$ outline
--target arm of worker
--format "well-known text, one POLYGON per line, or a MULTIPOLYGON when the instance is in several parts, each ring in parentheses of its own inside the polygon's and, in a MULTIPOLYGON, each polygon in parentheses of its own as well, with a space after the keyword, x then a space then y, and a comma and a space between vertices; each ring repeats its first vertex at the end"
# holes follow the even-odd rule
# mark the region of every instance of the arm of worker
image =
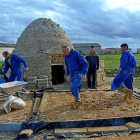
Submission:
POLYGON ((28 70, 29 72, 29 68, 28 67, 25 68, 27 72, 28 70))
POLYGON ((70 74, 68 66, 66 61, 66 57, 65 59, 66 71, 66 80, 69 81, 70 81, 70 77, 69 74, 70 74))
POLYGON ((128 62, 128 56, 127 52, 124 51, 122 54, 120 66, 121 69, 125 67, 125 66, 128 62))
POLYGON ((70 81, 70 76, 68 76, 70 75, 66 76, 66 80, 69 81, 70 81))
POLYGON ((4 78, 4 76, 7 72, 9 68, 9 65, 7 60, 5 60, 5 67, 3 73, 2 72, 1 78, 4 78))
POLYGON ((123 68, 119 68, 118 71, 118 73, 120 73, 122 69, 123 68))
POLYGON ((69 70, 67 64, 66 66, 66 80, 69 81, 70 81, 69 70))
POLYGON ((89 67, 87 60, 79 53, 77 57, 78 57, 78 60, 82 67, 82 71, 81 72, 83 73, 82 77, 82 81, 85 82, 86 80, 86 74, 88 70, 88 65, 89 67))
POLYGON ((23 64, 27 71, 28 70, 29 70, 27 63, 25 59, 17 55, 16 54, 17 59, 20 63, 24 63, 23 64))
POLYGON ((0 75, 0 78, 4 78, 4 75, 0 75))
POLYGON ((82 81, 85 82, 86 80, 86 74, 83 74, 82 77, 82 81))
POLYGON ((80 71, 84 74, 86 74, 88 70, 88 66, 89 66, 87 61, 82 55, 78 55, 79 63, 80 63, 82 67, 82 71, 80 71))

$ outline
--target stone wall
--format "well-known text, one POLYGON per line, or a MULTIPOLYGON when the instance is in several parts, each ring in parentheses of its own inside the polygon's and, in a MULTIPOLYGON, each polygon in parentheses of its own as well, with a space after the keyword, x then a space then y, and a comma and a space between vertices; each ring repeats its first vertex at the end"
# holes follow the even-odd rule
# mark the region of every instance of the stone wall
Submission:
MULTIPOLYGON (((106 77, 106 73, 104 71, 104 60, 99 60, 99 69, 97 70, 96 79, 96 85, 99 86, 104 84, 106 77)), ((82 82, 82 86, 87 86, 87 82, 82 82)), ((92 82, 92 78, 91 76, 91 80, 92 82)))
POLYGON ((106 78, 106 73, 104 71, 104 60, 99 60, 99 70, 97 70, 97 74, 96 81, 97 86, 99 86, 103 84, 104 84, 104 82, 106 78))
POLYGON ((73 48, 73 46, 66 34, 61 27, 50 19, 46 18, 39 18, 26 27, 26 28, 18 39, 15 49, 12 53, 17 54, 21 56, 26 59, 27 62, 29 67, 29 71, 28 72, 24 71, 24 79, 29 82, 29 87, 38 87, 36 88, 50 87, 52 86, 51 79, 51 65, 54 64, 60 64, 64 65, 64 56, 61 51, 60 49, 62 45, 67 45, 71 48, 73 48))
POLYGON ((30 57, 23 57, 26 59, 30 70, 29 71, 25 71, 24 69, 24 80, 29 82, 28 83, 29 87, 36 88, 36 87, 38 88, 42 88, 50 86, 52 86, 51 79, 51 57, 49 55, 45 54, 41 55, 35 55, 34 58, 29 56, 30 57), (45 64, 44 62, 45 60, 45 64))

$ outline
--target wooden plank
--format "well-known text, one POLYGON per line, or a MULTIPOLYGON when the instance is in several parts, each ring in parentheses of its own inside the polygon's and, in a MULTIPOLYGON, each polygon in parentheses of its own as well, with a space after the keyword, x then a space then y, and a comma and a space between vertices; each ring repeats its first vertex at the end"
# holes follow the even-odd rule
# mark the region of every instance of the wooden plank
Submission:
POLYGON ((39 109, 41 101, 41 98, 37 98, 36 97, 34 106, 33 111, 33 115, 36 115, 39 109))
POLYGON ((106 132, 118 132, 129 131, 129 129, 125 126, 108 126, 106 127, 91 127, 77 128, 71 128, 59 129, 55 129, 55 133, 59 134, 60 133, 91 133, 106 132))
POLYGON ((129 129, 125 126, 109 126, 105 127, 87 127, 87 131, 90 133, 104 132, 111 132, 124 131, 128 131, 129 129))
POLYGON ((77 133, 81 132, 82 133, 86 133, 87 132, 87 128, 66 128, 64 129, 55 129, 55 133, 77 133))

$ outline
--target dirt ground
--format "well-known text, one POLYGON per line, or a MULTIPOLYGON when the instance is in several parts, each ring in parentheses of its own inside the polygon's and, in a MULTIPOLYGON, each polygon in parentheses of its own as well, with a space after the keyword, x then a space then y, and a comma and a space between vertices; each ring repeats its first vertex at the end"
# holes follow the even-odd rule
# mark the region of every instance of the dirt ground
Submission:
POLYGON ((42 102, 40 108, 41 114, 39 118, 39 122, 45 120, 50 122, 53 121, 66 121, 77 120, 96 119, 103 118, 122 117, 136 116, 140 115, 140 99, 138 99, 134 96, 132 96, 132 99, 133 103, 129 105, 125 102, 123 100, 124 94, 116 90, 117 91, 94 91, 88 90, 84 92, 81 92, 82 104, 82 105, 81 109, 72 109, 71 104, 74 100, 73 95, 72 97, 71 92, 67 92, 49 93, 44 94, 42 102))
MULTIPOLYGON (((132 96, 132 101, 134 102, 130 105, 123 101, 124 94, 117 91, 101 91, 110 89, 111 86, 109 84, 105 84, 103 85, 98 87, 97 91, 87 90, 86 86, 82 88, 81 96, 83 104, 81 109, 75 109, 77 110, 72 109, 70 104, 74 101, 74 99, 70 92, 59 92, 45 93, 40 107, 41 114, 39 118, 39 121, 61 121, 78 120, 95 119, 102 118, 123 117, 137 116, 140 115, 140 99, 139 99, 134 96, 132 96)), ((8 114, 3 110, 2 105, 4 103, 4 99, 2 95, 0 93, 0 123, 7 122, 22 122, 28 120, 32 115, 32 101, 33 93, 30 93, 28 89, 28 93, 24 99, 24 100, 26 104, 26 108, 21 110, 13 110, 9 113, 8 114)), ((130 139, 137 140, 138 140, 140 136, 140 133, 139 133, 128 136, 129 135, 120 135, 122 136, 113 135, 94 138, 89 138, 90 140, 94 139, 98 140, 102 140, 109 139, 107 140, 116 139, 121 140, 125 139, 132 140, 130 139)), ((14 138, 18 133, 16 132, 0 132, 0 140, 2 139, 6 139, 6 140, 14 138)), ((71 84, 67 83, 66 84, 58 85, 54 86, 55 89, 62 90, 69 90, 70 85, 71 84)), ((108 83, 112 81, 112 78, 107 78, 106 81, 108 83)), ((88 138, 86 138, 77 138, 77 140, 84 140, 88 138)), ((140 93, 140 89, 133 89, 136 91, 140 93)), ((73 140, 75 139, 70 139, 73 140)))
MULTIPOLYGON (((77 110, 72 109, 70 104, 74 101, 74 99, 70 92, 55 92, 45 93, 40 107, 41 114, 40 116, 40 120, 47 121, 77 120, 92 119, 104 118, 129 116, 133 116, 140 115, 140 100, 133 96, 132 95, 132 99, 133 103, 130 105, 123 101, 123 98, 124 94, 116 90, 117 91, 101 91, 110 89, 110 85, 109 84, 105 84, 100 86, 96 89, 99 91, 89 90, 88 91, 87 87, 82 87, 81 97, 82 99, 83 104, 81 109, 75 109, 77 110)), ((13 110, 9 113, 8 114, 3 110, 2 105, 4 103, 4 99, 1 93, 0 96, 0 123, 5 122, 22 122, 27 120, 32 116, 32 110, 33 106, 32 101, 33 93, 31 93, 29 89, 27 94, 23 100, 25 101, 26 105, 25 109, 19 110, 13 110)), ((69 90, 70 86, 70 84, 61 84, 63 85, 58 85, 54 86, 55 89, 62 90, 69 90)), ((109 82, 113 80, 110 77, 106 79, 106 82, 109 82)), ((135 91, 140 92, 140 90, 138 89, 134 89, 135 91)))
POLYGON ((28 120, 32 114, 31 115, 32 111, 31 113, 32 105, 32 100, 33 94, 28 91, 28 92, 24 99, 23 99, 26 104, 26 105, 25 109, 17 110, 12 109, 10 113, 6 113, 3 108, 2 105, 6 99, 7 98, 6 95, 4 99, 3 94, 0 94, 1 95, 0 98, 0 123, 7 122, 22 122, 28 120))
MULTIPOLYGON (((33 93, 32 93, 29 91, 33 89, 29 89, 27 90, 28 92, 24 99, 23 100, 25 101, 26 105, 25 109, 19 110, 11 110, 11 112, 7 114, 4 110, 2 106, 2 105, 6 99, 8 97, 3 98, 3 94, 1 92, 0 95, 0 123, 7 122, 22 122, 28 120, 32 115, 33 102, 32 101, 33 93)), ((70 83, 65 83, 67 84, 63 84, 54 86, 55 89, 62 90, 69 90, 70 88, 70 83)), ((100 90, 101 89, 105 88, 106 90, 106 84, 104 88, 104 86, 100 86, 100 90)), ((113 78, 108 78, 107 81, 109 81, 113 78)), ((83 86, 82 91, 84 88, 84 90, 88 88, 84 87, 83 86)), ((108 88, 110 88, 109 86, 108 88)))

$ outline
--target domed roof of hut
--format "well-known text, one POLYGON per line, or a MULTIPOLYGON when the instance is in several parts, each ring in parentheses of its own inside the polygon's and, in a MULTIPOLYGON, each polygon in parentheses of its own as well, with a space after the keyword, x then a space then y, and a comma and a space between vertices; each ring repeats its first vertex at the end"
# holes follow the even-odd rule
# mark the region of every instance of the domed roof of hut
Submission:
POLYGON ((21 56, 29 56, 42 53, 54 52, 61 53, 60 47, 62 46, 60 45, 67 45, 71 48, 73 48, 73 46, 71 42, 67 36, 65 32, 61 27, 50 19, 46 18, 41 18, 37 19, 32 22, 26 28, 22 33, 20 37, 18 38, 15 49, 15 50, 12 52, 21 56))

